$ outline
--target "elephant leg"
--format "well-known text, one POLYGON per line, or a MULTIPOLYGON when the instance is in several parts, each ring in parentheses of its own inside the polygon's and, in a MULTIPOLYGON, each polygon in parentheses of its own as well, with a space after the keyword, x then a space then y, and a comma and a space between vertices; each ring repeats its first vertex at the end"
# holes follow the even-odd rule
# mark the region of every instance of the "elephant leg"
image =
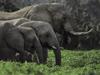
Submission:
POLYGON ((70 36, 71 38, 70 49, 77 49, 79 42, 79 37, 77 36, 72 35, 70 36))
POLYGON ((47 48, 43 48, 43 61, 46 65, 47 62, 48 54, 48 49, 47 48))
POLYGON ((35 58, 37 61, 37 63, 43 63, 43 54, 40 50, 36 50, 34 54, 35 54, 36 57, 35 58))
POLYGON ((66 50, 68 47, 68 35, 69 34, 65 33, 62 35, 63 43, 62 41, 62 45, 66 50))
POLYGON ((68 33, 68 35, 67 33, 65 37, 64 35, 64 45, 63 45, 65 49, 72 49, 70 50, 75 49, 76 49, 78 45, 79 41, 78 38, 80 37, 73 35, 72 35, 68 33))
MULTIPOLYGON (((43 53, 42 51, 43 55, 43 63, 46 64, 47 62, 48 53, 48 49, 47 48, 43 48, 43 53)), ((35 50, 34 55, 34 59, 33 60, 38 63, 40 63, 39 58, 39 56, 37 52, 35 50)))
POLYGON ((31 62, 32 62, 32 54, 26 51, 22 53, 20 53, 19 59, 22 63, 26 61, 31 62))

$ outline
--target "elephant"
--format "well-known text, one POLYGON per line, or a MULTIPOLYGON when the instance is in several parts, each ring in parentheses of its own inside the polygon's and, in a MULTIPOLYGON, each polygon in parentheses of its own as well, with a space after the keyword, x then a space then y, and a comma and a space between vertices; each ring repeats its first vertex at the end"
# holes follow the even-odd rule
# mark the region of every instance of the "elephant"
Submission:
POLYGON ((15 26, 22 27, 31 27, 35 32, 40 41, 43 48, 43 57, 44 61, 42 61, 46 63, 47 62, 48 52, 48 48, 52 48, 54 51, 56 61, 56 65, 61 65, 61 53, 59 43, 57 39, 56 35, 51 26, 49 23, 40 21, 32 21, 28 19, 24 18, 17 18, 19 19, 7 20, 3 22, 8 22, 14 24, 15 26))
POLYGON ((24 51, 23 47, 24 49, 24 40, 22 36, 18 31, 18 30, 14 28, 16 27, 12 27, 14 26, 8 23, 4 23, 6 24, 0 24, 0 59, 2 60, 6 60, 12 58, 13 61, 16 52, 19 52, 22 56, 24 53, 27 57, 27 53, 24 51), (11 37, 13 38, 10 38, 11 37))
POLYGON ((58 33, 56 33, 56 36, 60 45, 61 48, 63 48, 63 39, 62 35, 61 35, 58 33))
MULTIPOLYGON (((50 23, 56 33, 58 33, 62 36, 65 41, 67 39, 64 39, 69 37, 66 37, 70 35, 69 34, 77 36, 82 35, 84 35, 89 33, 93 30, 91 28, 89 31, 85 32, 75 32, 72 27, 69 21, 70 16, 67 14, 67 11, 65 5, 60 3, 46 3, 44 4, 39 4, 31 6, 28 6, 24 8, 14 12, 10 13, 4 12, 0 12, 0 20, 6 20, 20 18, 24 17, 25 18, 35 21, 44 21, 50 23)), ((76 40, 75 38, 74 40, 76 40)))
POLYGON ((56 65, 61 65, 61 53, 59 43, 55 33, 52 28, 50 24, 46 22, 38 21, 29 21, 31 22, 26 22, 20 25, 20 26, 29 27, 33 28, 35 31, 38 37, 39 38, 43 48, 43 52, 44 62, 48 61, 47 60, 48 54, 48 48, 51 49, 49 48, 53 49, 55 56, 56 61, 56 65))
POLYGON ((18 61, 22 61, 22 62, 26 60, 28 61, 32 61, 32 52, 33 54, 35 50, 36 51, 38 58, 38 63, 43 63, 43 60, 42 47, 39 40, 37 36, 32 28, 25 27, 21 27, 17 26, 17 27, 10 23, 6 22, 5 23, 1 21, 0 22, 0 29, 1 27, 0 32, 0 37, 1 35, 0 40, 0 50, 1 48, 0 53, 0 57, 1 61, 3 58, 3 60, 12 59, 16 59, 18 57, 18 61), (20 54, 19 56, 16 56, 16 53, 20 53, 20 54))

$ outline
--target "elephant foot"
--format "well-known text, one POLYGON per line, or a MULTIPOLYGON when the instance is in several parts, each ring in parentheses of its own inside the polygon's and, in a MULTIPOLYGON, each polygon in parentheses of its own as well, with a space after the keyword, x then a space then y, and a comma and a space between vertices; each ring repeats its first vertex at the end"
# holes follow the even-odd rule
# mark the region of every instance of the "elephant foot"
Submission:
POLYGON ((24 63, 26 61, 28 62, 32 62, 32 56, 34 56, 30 53, 29 52, 25 53, 21 54, 23 53, 16 53, 15 57, 16 55, 16 60, 22 62, 20 63, 24 63))

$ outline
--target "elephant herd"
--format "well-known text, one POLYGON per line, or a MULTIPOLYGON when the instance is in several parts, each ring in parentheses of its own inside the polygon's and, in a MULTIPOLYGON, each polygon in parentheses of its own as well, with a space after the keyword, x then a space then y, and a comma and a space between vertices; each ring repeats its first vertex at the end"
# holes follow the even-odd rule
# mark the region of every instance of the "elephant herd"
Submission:
POLYGON ((69 16, 67 14, 65 5, 64 5, 60 3, 47 3, 43 4, 39 4, 31 6, 28 6, 17 11, 13 12, 0 12, 0 60, 15 60, 23 62, 26 60, 29 61, 33 61, 33 54, 35 58, 37 63, 47 63, 48 51, 48 49, 53 49, 53 51, 55 55, 55 59, 56 65, 61 65, 61 48, 59 47, 64 47, 70 43, 70 46, 77 42, 78 41, 74 42, 72 41, 77 39, 76 37, 81 35, 83 36, 92 32, 94 30, 92 29, 88 30, 90 31, 84 32, 75 32, 70 24, 69 20, 69 16), (71 37, 72 36, 74 37, 75 35, 75 38, 70 39, 69 36, 71 37))

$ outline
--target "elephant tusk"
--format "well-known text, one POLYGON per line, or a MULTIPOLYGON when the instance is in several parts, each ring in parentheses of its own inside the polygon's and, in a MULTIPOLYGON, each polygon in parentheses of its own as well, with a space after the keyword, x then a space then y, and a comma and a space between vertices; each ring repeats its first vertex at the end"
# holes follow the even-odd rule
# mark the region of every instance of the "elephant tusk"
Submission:
POLYGON ((15 56, 19 56, 20 54, 21 53, 16 53, 15 56))
POLYGON ((53 49, 58 49, 54 46, 52 46, 53 49))
POLYGON ((93 28, 88 31, 86 32, 78 32, 70 31, 71 34, 76 35, 84 35, 88 34, 93 31, 93 28))

